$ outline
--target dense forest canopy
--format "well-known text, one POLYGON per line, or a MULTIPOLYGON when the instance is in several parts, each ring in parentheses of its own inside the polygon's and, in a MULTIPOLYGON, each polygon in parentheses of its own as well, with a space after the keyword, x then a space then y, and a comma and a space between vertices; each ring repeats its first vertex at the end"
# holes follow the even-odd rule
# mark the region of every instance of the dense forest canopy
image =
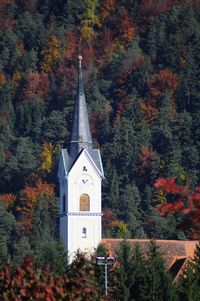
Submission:
MULTIPOLYGON (((76 93, 78 53, 83 56, 84 85, 89 112, 91 129, 95 146, 100 148, 106 177, 103 183, 104 236, 122 237, 176 239, 199 238, 199 228, 195 233, 186 231, 180 227, 184 216, 178 212, 167 217, 161 216, 155 207, 168 201, 173 201, 175 196, 163 189, 157 190, 154 185, 158 178, 173 178, 180 187, 185 187, 192 192, 199 185, 200 123, 200 73, 200 4, 198 0, 76 0, 0 0, 0 194, 1 208, 0 243, 4 249, 3 259, 9 254, 16 262, 20 262, 20 255, 32 253, 45 254, 42 240, 49 242, 50 252, 46 258, 37 256, 41 266, 55 248, 55 239, 58 235, 58 196, 57 173, 59 153, 62 147, 68 147, 73 106, 76 93), (14 242, 10 245, 11 237, 14 242)), ((56 248, 63 248, 57 243, 56 248)))

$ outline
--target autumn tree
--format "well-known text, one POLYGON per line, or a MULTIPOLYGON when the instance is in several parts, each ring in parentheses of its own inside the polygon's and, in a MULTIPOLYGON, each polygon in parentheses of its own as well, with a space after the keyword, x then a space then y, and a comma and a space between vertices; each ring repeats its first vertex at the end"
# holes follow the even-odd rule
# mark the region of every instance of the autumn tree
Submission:
POLYGON ((61 43, 57 36, 51 36, 46 45, 41 52, 42 59, 41 64, 41 69, 44 73, 48 73, 52 70, 54 66, 59 60, 61 56, 61 43))
POLYGON ((30 70, 27 73, 26 80, 27 78, 27 84, 24 89, 24 99, 26 102, 26 99, 30 99, 34 101, 39 100, 37 99, 44 98, 44 100, 47 96, 49 91, 49 79, 47 74, 41 74, 37 72, 32 72, 34 71, 30 70))
POLYGON ((49 173, 51 172, 52 164, 52 158, 55 146, 50 143, 46 142, 44 142, 42 148, 41 154, 40 155, 41 163, 39 167, 39 171, 40 170, 44 172, 49 173))
POLYGON ((41 198, 46 196, 49 200, 49 207, 53 209, 52 203, 53 205, 54 186, 53 184, 49 184, 45 182, 44 182, 40 179, 38 179, 33 187, 33 184, 32 186, 27 184, 23 190, 21 195, 20 198, 20 205, 15 209, 21 214, 20 223, 22 227, 28 231, 32 228, 32 219, 34 211, 38 203, 41 198))
POLYGON ((186 229, 188 236, 193 239, 199 239, 200 231, 199 227, 200 223, 200 208, 199 203, 200 195, 200 191, 199 186, 191 190, 186 186, 182 186, 177 184, 173 178, 171 179, 159 178, 156 182, 154 186, 159 190, 164 191, 168 194, 167 203, 162 205, 158 206, 158 210, 162 215, 169 214, 175 214, 177 213, 183 215, 183 221, 180 226, 186 229))
POLYGON ((16 269, 14 269, 9 265, 5 265, 3 269, 0 272, 0 297, 2 301, 8 300, 13 301, 17 298, 25 299, 24 298, 30 299, 33 298, 36 300, 76 300, 80 299, 84 301, 104 300, 102 294, 98 288, 94 286, 95 281, 93 275, 92 271, 88 269, 87 271, 82 269, 78 271, 77 275, 73 277, 66 275, 57 276, 53 276, 51 272, 47 267, 41 270, 36 268, 34 263, 31 258, 26 258, 23 264, 16 269))

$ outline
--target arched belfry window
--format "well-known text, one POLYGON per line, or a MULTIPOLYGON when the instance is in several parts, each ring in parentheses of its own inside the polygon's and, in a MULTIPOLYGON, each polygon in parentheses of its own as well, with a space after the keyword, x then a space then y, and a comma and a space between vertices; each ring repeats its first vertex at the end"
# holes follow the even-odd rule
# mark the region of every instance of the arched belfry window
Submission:
POLYGON ((63 213, 66 212, 66 197, 64 193, 62 203, 63 213))
POLYGON ((82 194, 80 197, 80 211, 90 211, 90 198, 88 194, 82 194))

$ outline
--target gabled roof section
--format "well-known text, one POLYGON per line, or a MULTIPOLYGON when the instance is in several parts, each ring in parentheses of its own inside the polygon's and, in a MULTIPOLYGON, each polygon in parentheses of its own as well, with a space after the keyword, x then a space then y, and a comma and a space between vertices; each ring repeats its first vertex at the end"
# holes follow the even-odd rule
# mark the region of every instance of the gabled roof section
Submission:
POLYGON ((101 158, 100 151, 99 149, 91 149, 93 150, 89 150, 88 152, 95 164, 100 173, 102 178, 104 178, 104 172, 101 158))
MULTIPOLYGON (((165 261, 167 270, 171 273, 174 278, 174 281, 178 281, 178 280, 184 269, 185 265, 189 259, 194 258, 195 250, 198 241, 194 241, 162 240, 155 240, 156 245, 159 247, 159 251, 163 257, 165 261)), ((103 238, 101 243, 105 245, 108 250, 110 256, 115 256, 118 249, 123 239, 103 238)), ((151 241, 150 239, 127 239, 133 249, 134 249, 137 244, 140 248, 144 255, 148 254, 151 241)))
POLYGON ((56 176, 60 177, 67 176, 68 172, 68 169, 70 164, 70 160, 67 149, 62 149, 59 160, 59 162, 58 175, 56 176))
POLYGON ((64 169, 65 176, 69 176, 68 175, 70 171, 73 167, 83 152, 85 152, 87 155, 91 163, 94 167, 101 178, 104 178, 104 174, 102 165, 101 158, 99 150, 90 150, 90 152, 89 153, 86 149, 82 149, 82 151, 77 155, 75 159, 71 158, 69 155, 67 150, 66 149, 62 149, 59 165, 58 177, 62 177, 63 176, 62 171, 64 169))
POLYGON ((79 56, 79 66, 77 91, 77 95, 74 109, 72 126, 71 135, 70 146, 69 151, 70 157, 75 158, 82 149, 87 149, 88 151, 92 149, 92 139, 90 130, 89 121, 86 103, 84 91, 83 80, 81 64, 82 58, 83 57, 79 56))

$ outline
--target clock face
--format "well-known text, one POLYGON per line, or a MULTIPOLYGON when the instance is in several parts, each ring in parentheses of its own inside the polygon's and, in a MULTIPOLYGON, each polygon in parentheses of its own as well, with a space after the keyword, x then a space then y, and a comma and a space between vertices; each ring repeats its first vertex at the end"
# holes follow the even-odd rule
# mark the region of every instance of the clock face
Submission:
POLYGON ((89 186, 93 184, 92 178, 90 176, 86 175, 82 175, 78 178, 77 183, 77 184, 83 187, 85 187, 89 186))

